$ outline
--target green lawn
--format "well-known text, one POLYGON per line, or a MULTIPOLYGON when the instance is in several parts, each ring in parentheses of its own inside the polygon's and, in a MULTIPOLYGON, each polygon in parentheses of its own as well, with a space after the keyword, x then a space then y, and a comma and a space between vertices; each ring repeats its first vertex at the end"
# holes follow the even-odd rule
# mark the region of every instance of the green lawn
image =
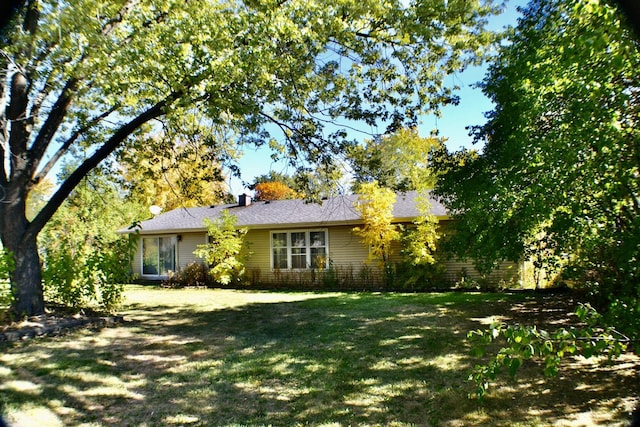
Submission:
POLYGON ((269 293, 198 289, 172 290, 129 286, 123 314, 126 324, 98 331, 80 330, 61 337, 44 338, 0 348, 0 402, 6 415, 16 425, 72 426, 133 425, 149 426, 184 425, 322 425, 447 426, 622 425, 640 392, 640 360, 626 355, 614 365, 602 367, 583 360, 569 361, 556 379, 543 379, 539 365, 525 364, 517 382, 502 378, 481 407, 467 396, 473 386, 465 379, 476 360, 467 355, 466 332, 495 320, 563 322, 572 305, 554 297, 536 298, 519 295, 450 293, 430 294, 269 293))

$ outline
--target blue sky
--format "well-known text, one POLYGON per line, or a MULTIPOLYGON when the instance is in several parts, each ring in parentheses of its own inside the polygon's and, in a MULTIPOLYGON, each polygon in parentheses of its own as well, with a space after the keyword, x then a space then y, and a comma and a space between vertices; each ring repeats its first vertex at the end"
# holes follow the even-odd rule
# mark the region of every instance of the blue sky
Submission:
MULTIPOLYGON (((447 81, 451 86, 456 85, 461 88, 457 93, 460 98, 459 104, 455 106, 448 106, 443 108, 441 117, 429 116, 423 117, 419 129, 421 136, 428 136, 432 130, 438 130, 440 136, 448 138, 447 147, 451 150, 457 150, 463 147, 472 147, 472 139, 468 134, 467 126, 479 125, 484 123, 484 113, 492 109, 492 104, 482 93, 479 89, 473 87, 474 84, 482 80, 487 67, 471 67, 463 72, 450 76, 447 81)), ((269 149, 252 149, 248 147, 244 149, 244 154, 238 162, 242 176, 242 181, 251 183, 256 176, 267 174, 272 170, 283 173, 291 174, 295 172, 283 161, 275 164, 271 159, 269 149)), ((504 12, 491 20, 490 27, 494 29, 501 29, 509 25, 515 25, 520 14, 516 11, 517 6, 526 6, 527 0, 507 0, 504 12)), ((234 177, 229 180, 231 194, 236 195, 248 191, 240 180, 234 177)))

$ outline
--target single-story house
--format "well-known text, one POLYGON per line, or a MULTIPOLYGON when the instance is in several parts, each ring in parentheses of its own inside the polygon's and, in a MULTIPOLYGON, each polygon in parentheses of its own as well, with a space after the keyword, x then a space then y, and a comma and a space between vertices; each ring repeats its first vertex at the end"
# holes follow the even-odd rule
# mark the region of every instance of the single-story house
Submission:
MULTIPOLYGON (((364 268, 373 269, 369 259, 369 249, 354 232, 353 228, 363 224, 359 213, 355 207, 358 202, 358 195, 347 195, 323 199, 321 203, 311 203, 301 200, 254 201, 247 195, 241 195, 236 204, 223 204, 203 207, 179 208, 159 215, 140 223, 138 249, 132 265, 133 273, 143 280, 163 280, 173 271, 179 270, 191 263, 201 261, 193 254, 197 247, 207 242, 207 231, 203 220, 217 218, 225 210, 236 217, 238 227, 246 227, 245 243, 251 251, 245 266, 250 281, 273 282, 282 278, 283 273, 304 273, 321 260, 325 268, 343 269, 357 272, 364 268)), ((419 214, 416 205, 417 192, 398 193, 393 211, 394 223, 410 224, 419 214)), ((454 282, 463 277, 480 279, 480 275, 469 261, 455 260, 445 260, 446 281, 454 282)), ((506 264, 485 280, 520 282, 522 273, 520 267, 514 264, 506 264)), ((436 200, 431 200, 431 213, 438 218, 441 227, 446 227, 450 218, 444 206, 436 200)))

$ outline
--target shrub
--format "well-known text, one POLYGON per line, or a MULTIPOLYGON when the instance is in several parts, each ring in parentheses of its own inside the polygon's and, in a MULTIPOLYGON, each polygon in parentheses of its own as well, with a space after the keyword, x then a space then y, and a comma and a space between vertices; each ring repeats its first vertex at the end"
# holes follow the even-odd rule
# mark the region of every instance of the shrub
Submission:
POLYGON ((329 267, 320 271, 321 275, 321 279, 324 289, 338 289, 340 286, 340 280, 337 272, 333 264, 333 260, 329 260, 329 267))
POLYGON ((77 311, 84 307, 88 306, 95 295, 95 285, 97 278, 88 266, 86 257, 73 254, 67 247, 61 246, 56 249, 49 249, 44 256, 44 265, 43 272, 44 290, 47 301, 63 305, 77 311))
POLYGON ((181 270, 177 272, 171 272, 166 280, 162 284, 162 286, 171 288, 194 287, 204 287, 202 286, 210 287, 214 285, 214 283, 209 273, 209 268, 204 263, 194 262, 196 261, 190 263, 181 270))
POLYGON ((69 242, 60 242, 55 246, 50 246, 44 254, 43 277, 45 297, 47 301, 63 305, 79 312, 83 308, 94 306, 102 310, 111 311, 117 308, 122 301, 123 285, 129 278, 129 266, 136 240, 124 237, 115 241, 109 242, 97 241, 95 247, 85 250, 74 250, 74 245, 69 242))
POLYGON ((14 267, 14 261, 12 255, 7 251, 0 247, 0 320, 7 316, 10 308, 13 302, 13 295, 11 291, 10 279, 10 275, 14 267))
POLYGON ((411 262, 406 261, 395 264, 397 286, 405 290, 416 291, 442 287, 444 280, 444 275, 446 271, 444 264, 438 262, 434 263, 425 263, 415 264, 411 262))

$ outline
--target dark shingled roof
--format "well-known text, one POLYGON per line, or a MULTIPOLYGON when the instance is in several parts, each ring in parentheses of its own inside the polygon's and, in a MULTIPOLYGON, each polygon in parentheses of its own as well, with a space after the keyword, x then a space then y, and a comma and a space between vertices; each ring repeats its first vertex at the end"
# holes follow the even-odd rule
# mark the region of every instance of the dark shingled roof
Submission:
MULTIPOLYGON (((310 203, 303 200, 256 201, 244 207, 237 204, 225 204, 208 207, 179 208, 157 216, 141 223, 140 233, 144 234, 172 232, 206 231, 203 220, 217 218, 224 209, 236 216, 238 226, 254 229, 266 228, 307 227, 311 226, 315 227, 345 224, 356 224, 361 222, 359 213, 355 210, 354 205, 358 200, 358 195, 347 195, 322 200, 322 203, 310 203)), ((410 220, 419 215, 415 204, 416 192, 398 193, 393 213, 394 217, 397 221, 410 220)), ((448 216, 443 205, 431 198, 431 213, 440 218, 448 216)), ((124 233, 132 230, 119 230, 124 233)))

